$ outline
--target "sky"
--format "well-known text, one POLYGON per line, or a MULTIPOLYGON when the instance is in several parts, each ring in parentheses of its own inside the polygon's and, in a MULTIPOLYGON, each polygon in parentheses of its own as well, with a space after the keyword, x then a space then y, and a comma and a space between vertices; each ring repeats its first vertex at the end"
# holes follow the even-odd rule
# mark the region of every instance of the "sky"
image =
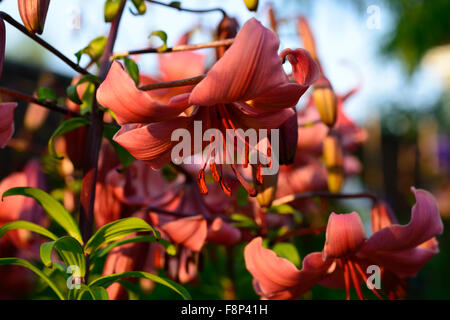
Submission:
MULTIPOLYGON (((360 123, 370 120, 371 116, 395 102, 407 108, 423 108, 430 105, 437 100, 443 87, 437 76, 425 68, 420 68, 411 79, 407 77, 399 61, 380 56, 378 49, 382 40, 391 27, 392 19, 389 10, 381 5, 378 0, 373 0, 373 7, 360 9, 348 5, 347 2, 334 0, 308 1, 309 5, 301 5, 306 1, 284 0, 272 0, 277 14, 280 18, 297 16, 301 14, 307 16, 315 37, 319 56, 325 72, 337 93, 344 93, 359 83, 362 85, 361 90, 345 106, 348 114, 356 121, 360 123), (374 7, 379 13, 379 28, 368 28, 368 19, 373 19, 374 7)), ((195 33, 191 43, 199 43, 212 40, 211 34, 221 17, 221 13, 194 14, 163 7, 154 4, 148 6, 147 13, 143 16, 134 17, 126 8, 116 44, 115 52, 148 47, 149 43, 159 46, 158 40, 147 38, 152 31, 163 30, 168 34, 168 45, 174 45, 181 34, 196 25, 203 25, 206 31, 195 33)), ((51 0, 44 32, 42 37, 69 57, 75 59, 74 53, 84 47, 94 38, 108 33, 109 24, 103 22, 103 12, 104 0, 51 0)), ((71 76, 76 75, 68 66, 7 24, 6 59, 35 64, 45 69, 71 76)), ((222 7, 229 15, 237 18, 241 25, 254 16, 268 26, 266 4, 270 1, 261 1, 257 14, 248 11, 242 0, 183 0, 181 5, 187 8, 201 8, 222 7)), ((280 26, 280 49, 301 47, 301 42, 296 33, 295 20, 280 26)), ((139 57, 140 73, 157 74, 157 61, 155 55, 150 54, 139 57)), ((4 11, 20 21, 16 0, 3 0, 0 4, 0 10, 4 11)), ((211 49, 203 49, 203 53, 212 55, 211 49)), ((80 65, 84 65, 89 61, 84 57, 80 65)))

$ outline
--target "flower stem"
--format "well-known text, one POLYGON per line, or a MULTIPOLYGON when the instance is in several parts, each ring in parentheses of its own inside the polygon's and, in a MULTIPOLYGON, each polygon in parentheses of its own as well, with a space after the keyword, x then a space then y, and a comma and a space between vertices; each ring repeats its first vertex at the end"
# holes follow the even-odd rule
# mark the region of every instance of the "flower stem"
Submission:
POLYGON ((221 8, 200 9, 192 9, 184 8, 178 5, 168 4, 159 1, 151 0, 146 0, 147 2, 155 4, 172 8, 176 9, 180 11, 190 12, 195 13, 205 13, 214 12, 216 11, 221 12, 224 17, 228 16, 227 15, 225 11, 221 8))
POLYGON ((288 195, 278 199, 274 200, 272 204, 274 206, 285 204, 299 199, 318 197, 327 198, 342 198, 346 199, 361 198, 367 198, 373 201, 377 201, 377 197, 370 193, 332 193, 324 191, 318 191, 316 192, 308 192, 288 195))
POLYGON ((76 117, 82 117, 79 113, 66 108, 67 107, 60 106, 51 102, 47 101, 38 100, 38 99, 34 97, 20 92, 15 90, 2 87, 0 87, 0 94, 4 94, 15 98, 18 99, 39 105, 48 109, 58 112, 62 114, 69 115, 76 117))
POLYGON ((147 48, 135 50, 119 52, 112 55, 111 59, 114 59, 118 57, 148 53, 167 53, 184 51, 195 50, 206 48, 212 48, 231 45, 234 41, 234 37, 229 39, 213 41, 205 43, 188 45, 180 45, 168 48, 162 52, 159 48, 147 48))
POLYGON ((155 83, 153 83, 145 85, 139 87, 140 90, 144 90, 146 91, 164 88, 176 87, 192 85, 197 84, 201 81, 206 77, 206 73, 198 76, 190 78, 183 79, 171 81, 155 83))
POLYGON ((88 71, 72 61, 58 50, 48 43, 39 37, 32 33, 31 33, 22 25, 5 12, 0 11, 0 17, 14 27, 32 39, 36 42, 59 58, 73 69, 79 73, 85 75, 90 73, 88 71))

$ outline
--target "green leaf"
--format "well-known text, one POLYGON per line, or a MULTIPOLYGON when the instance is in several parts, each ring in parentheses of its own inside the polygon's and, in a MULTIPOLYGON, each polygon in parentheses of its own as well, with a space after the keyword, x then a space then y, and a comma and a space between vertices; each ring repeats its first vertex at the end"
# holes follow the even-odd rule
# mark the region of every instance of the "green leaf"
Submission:
POLYGON ((77 58, 77 63, 79 63, 83 54, 87 54, 93 61, 97 61, 101 56, 102 55, 106 45, 107 39, 107 37, 103 36, 101 36, 94 39, 84 48, 75 53, 75 55, 77 58))
POLYGON ((134 81, 137 87, 139 84, 139 68, 138 66, 133 59, 126 57, 124 59, 125 66, 128 73, 134 81))
POLYGON ((280 204, 282 205, 273 206, 269 208, 270 213, 271 212, 274 212, 280 214, 291 214, 293 215, 296 222, 297 223, 301 223, 301 222, 303 218, 301 213, 297 210, 291 206, 287 204, 280 204))
POLYGON ((67 266, 77 266, 80 271, 80 276, 83 277, 86 273, 86 263, 84 254, 83 249, 80 244, 76 239, 71 237, 66 236, 58 239, 54 241, 43 243, 40 248, 40 254, 42 262, 51 269, 52 265, 51 255, 54 248, 56 250, 63 261, 67 266))
POLYGON ((48 147, 50 155, 57 159, 62 159, 63 157, 58 156, 54 148, 54 142, 55 138, 63 135, 80 127, 85 126, 90 124, 89 120, 79 117, 75 117, 77 118, 72 118, 65 121, 60 124, 54 132, 50 138, 48 142, 48 147))
POLYGON ((62 227, 67 231, 69 235, 73 237, 81 243, 83 243, 80 231, 75 221, 68 211, 57 201, 52 197, 48 194, 42 190, 38 188, 28 187, 16 187, 8 190, 3 193, 2 198, 15 195, 21 195, 33 198, 39 203, 48 214, 52 218, 62 227))
POLYGON ((244 2, 246 6, 249 11, 253 11, 256 12, 258 7, 258 2, 260 1, 256 0, 244 0, 244 2))
POLYGON ((140 15, 141 15, 145 14, 147 7, 146 9, 146 4, 144 0, 132 0, 132 2, 140 15))
POLYGON ((133 233, 140 232, 151 231, 156 238, 160 238, 159 232, 155 231, 149 224, 142 219, 135 217, 131 217, 114 221, 100 228, 88 241, 85 246, 85 252, 88 254, 93 254, 101 246, 117 240, 123 237, 133 233))
POLYGON ((158 48, 158 52, 163 52, 167 50, 167 35, 164 31, 160 30, 158 30, 152 32, 149 37, 156 36, 160 38, 163 42, 163 45, 158 48))
POLYGON ((6 233, 11 230, 23 229, 31 231, 51 239, 55 240, 59 238, 51 232, 39 225, 26 221, 20 220, 18 221, 14 221, 6 224, 0 227, 0 238, 6 233))
POLYGON ((119 129, 119 128, 113 125, 109 124, 104 124, 103 131, 103 136, 108 139, 109 143, 110 142, 114 149, 123 167, 122 171, 123 170, 126 170, 133 162, 135 159, 128 151, 116 142, 113 139, 114 136, 119 129))
POLYGON ((241 207, 246 207, 248 203, 248 193, 246 189, 242 186, 240 186, 236 194, 236 203, 241 207))
POLYGON ((37 98, 40 102, 47 101, 56 102, 57 100, 57 96, 55 92, 51 89, 50 88, 40 87, 42 88, 38 88, 36 94, 37 94, 37 98))
POLYGON ((118 280, 125 278, 131 277, 136 278, 142 278, 149 279, 155 282, 166 286, 171 289, 177 293, 185 300, 190 300, 191 298, 190 294, 185 288, 178 284, 168 279, 165 279, 150 273, 138 271, 133 271, 129 272, 126 272, 109 275, 98 278, 91 283, 90 286, 98 286, 107 287, 118 280))
POLYGON ((84 300, 83 298, 85 295, 85 293, 89 293, 92 300, 109 300, 109 297, 107 292, 105 288, 100 286, 96 287, 90 287, 83 284, 81 284, 82 289, 81 287, 80 291, 77 296, 78 296, 77 300, 84 300))
POLYGON ((25 267, 33 272, 45 281, 52 289, 57 295, 58 296, 60 300, 65 300, 64 296, 61 292, 52 281, 52 280, 41 271, 37 268, 27 261, 19 258, 0 258, 0 265, 13 265, 25 267))
POLYGON ((258 227, 254 221, 254 220, 250 218, 247 216, 240 214, 236 213, 231 215, 231 219, 235 221, 233 223, 233 226, 237 227, 252 228, 258 228, 258 227))
POLYGON ((291 243, 281 243, 281 242, 275 244, 272 249, 277 255, 290 261, 294 264, 294 265, 299 266, 301 261, 300 256, 295 246, 291 243))
POLYGON ((169 3, 169 7, 170 5, 171 7, 179 9, 181 6, 181 2, 179 1, 173 1, 169 3))
POLYGON ((119 11, 121 4, 122 0, 106 0, 104 8, 104 18, 105 22, 111 22, 115 17, 119 11))
POLYGON ((78 95, 77 88, 77 84, 73 85, 71 85, 67 87, 66 92, 68 98, 72 101, 77 104, 82 104, 82 102, 78 95))
POLYGON ((157 240, 154 236, 149 235, 145 236, 137 236, 120 240, 112 243, 100 251, 98 251, 96 255, 93 259, 97 258, 101 258, 107 255, 113 248, 130 243, 143 242, 155 242, 160 244, 165 247, 168 254, 173 256, 176 255, 176 249, 174 245, 166 240, 162 239, 157 240))

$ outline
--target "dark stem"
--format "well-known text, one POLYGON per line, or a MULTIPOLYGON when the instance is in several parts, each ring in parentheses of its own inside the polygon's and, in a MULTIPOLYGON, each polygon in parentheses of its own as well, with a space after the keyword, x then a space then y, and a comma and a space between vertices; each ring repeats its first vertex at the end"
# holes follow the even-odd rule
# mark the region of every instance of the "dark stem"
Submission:
POLYGON ((315 235, 319 234, 326 231, 326 226, 321 226, 323 227, 307 228, 303 228, 288 232, 284 234, 274 238, 271 242, 274 243, 286 240, 294 236, 315 235))
POLYGON ((290 195, 274 200, 272 204, 274 206, 284 204, 300 199, 317 197, 328 198, 354 199, 355 198, 366 198, 371 199, 374 203, 379 199, 375 195, 367 192, 361 193, 332 193, 325 191, 318 191, 316 192, 308 192, 290 195))
POLYGON ((149 53, 158 53, 162 54, 166 53, 186 51, 192 50, 196 50, 206 48, 213 48, 225 46, 230 46, 234 42, 234 38, 227 39, 214 41, 205 43, 188 45, 180 45, 168 48, 162 52, 160 48, 147 48, 122 52, 118 52, 113 54, 112 58, 133 55, 149 53))
MULTIPOLYGON (((103 127, 103 112, 99 109, 95 100, 94 100, 91 117, 91 124, 89 130, 83 169, 83 174, 81 194, 81 200, 80 226, 83 236, 83 241, 86 243, 93 233, 94 209, 99 152, 101 144, 103 127)), ((110 65, 109 59, 115 43, 120 22, 125 4, 125 0, 123 0, 118 13, 112 22, 105 49, 100 61, 99 77, 103 81, 105 78, 110 65)), ((86 284, 88 277, 88 272, 85 277, 86 284)), ((86 269, 89 270, 89 264, 86 269)))
POLYGON ((39 105, 48 109, 61 113, 65 115, 70 115, 76 117, 83 117, 79 113, 66 108, 67 107, 60 106, 55 104, 48 101, 41 101, 34 97, 20 92, 13 89, 3 88, 5 87, 0 87, 0 92, 1 94, 5 94, 15 98, 18 99, 39 105))
POLYGON ((190 78, 164 82, 154 83, 149 84, 140 86, 139 89, 142 90, 146 91, 164 88, 176 87, 192 85, 198 84, 201 81, 206 77, 206 73, 198 76, 190 78))
POLYGON ((179 6, 168 4, 161 2, 153 0, 146 0, 147 2, 172 8, 181 11, 196 13, 206 13, 213 12, 217 11, 222 13, 223 17, 226 17, 227 15, 225 11, 221 8, 200 9, 190 9, 179 6))
POLYGON ((7 22, 20 31, 51 52, 76 71, 81 74, 89 74, 89 72, 72 61, 63 54, 58 50, 48 43, 39 37, 34 34, 29 32, 26 28, 6 13, 0 11, 0 17, 7 22))

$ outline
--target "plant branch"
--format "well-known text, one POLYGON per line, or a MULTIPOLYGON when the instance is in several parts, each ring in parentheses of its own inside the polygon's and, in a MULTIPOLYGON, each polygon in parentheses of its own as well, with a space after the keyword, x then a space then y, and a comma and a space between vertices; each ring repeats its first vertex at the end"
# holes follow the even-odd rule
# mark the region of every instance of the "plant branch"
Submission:
POLYGON ((324 191, 319 191, 315 192, 308 192, 288 195, 273 201, 272 205, 275 206, 284 204, 300 199, 316 197, 329 198, 354 199, 355 198, 366 198, 370 199, 374 202, 377 201, 377 197, 370 193, 332 193, 324 191))
MULTIPOLYGON (((83 174, 81 194, 81 204, 80 225, 85 243, 91 237, 93 229, 94 209, 99 152, 101 144, 103 127, 103 113, 99 108, 94 99, 91 116, 91 125, 88 132, 88 137, 83 167, 83 174)), ((115 43, 120 22, 126 1, 122 0, 119 11, 112 22, 104 52, 100 60, 99 78, 103 81, 106 76, 110 65, 109 58, 111 54, 115 43)))
POLYGON ((0 17, 14 27, 32 39, 36 42, 59 58, 73 69, 79 73, 85 75, 90 73, 88 71, 72 61, 58 50, 54 47, 36 35, 30 32, 22 25, 5 12, 0 11, 0 17))
POLYGON ((217 11, 222 13, 223 17, 225 17, 227 16, 226 12, 222 8, 218 8, 202 9, 192 9, 184 8, 178 5, 168 4, 161 2, 153 0, 146 0, 147 2, 159 5, 168 7, 182 11, 196 13, 206 13, 213 12, 217 11))
POLYGON ((320 227, 302 228, 288 232, 275 238, 270 241, 273 242, 273 243, 283 241, 290 238, 294 236, 315 235, 317 235, 321 233, 326 231, 326 226, 322 226, 320 227))
POLYGON ((65 115, 70 115, 76 117, 82 117, 82 115, 77 112, 71 110, 48 101, 43 101, 38 99, 34 97, 20 92, 13 89, 3 88, 5 87, 0 87, 0 94, 5 94, 15 98, 18 99, 39 105, 53 111, 55 111, 65 115))
POLYGON ((153 83, 141 86, 138 89, 146 91, 164 88, 168 88, 175 87, 185 86, 197 84, 201 81, 206 77, 206 73, 198 76, 190 78, 183 79, 171 81, 155 83, 153 83))
POLYGON ((119 52, 112 55, 111 59, 114 59, 118 57, 148 53, 163 53, 161 54, 167 53, 184 51, 195 50, 206 48, 212 48, 231 45, 234 41, 234 37, 229 39, 213 41, 205 43, 188 45, 179 45, 172 47, 166 49, 166 50, 162 51, 158 48, 147 48, 135 50, 119 52))

